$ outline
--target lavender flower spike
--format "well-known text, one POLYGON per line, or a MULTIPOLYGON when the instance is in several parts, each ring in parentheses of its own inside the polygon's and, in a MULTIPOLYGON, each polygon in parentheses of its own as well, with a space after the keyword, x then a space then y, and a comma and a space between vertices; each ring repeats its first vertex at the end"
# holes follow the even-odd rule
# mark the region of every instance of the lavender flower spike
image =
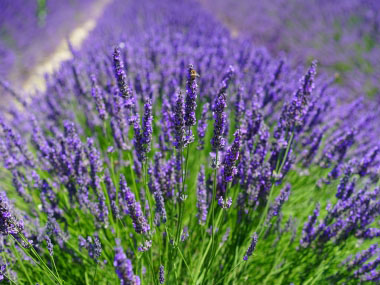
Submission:
POLYGON ((202 165, 198 176, 198 180, 197 187, 198 187, 197 192, 197 204, 198 212, 197 216, 199 220, 199 224, 201 225, 205 225, 207 218, 208 209, 207 200, 207 193, 205 181, 205 169, 203 165, 202 165))
POLYGON ((47 234, 45 237, 45 240, 47 244, 47 248, 50 255, 51 256, 53 256, 53 245, 51 241, 51 240, 47 234))
POLYGON ((165 280, 165 276, 164 267, 163 265, 160 265, 159 272, 159 282, 160 284, 164 284, 165 280))
POLYGON ((201 117, 198 123, 197 129, 198 135, 198 145, 197 149, 199 150, 203 150, 204 146, 204 138, 206 134, 207 124, 207 116, 209 108, 209 104, 207 102, 203 107, 201 117))
POLYGON ((266 222, 269 223, 271 219, 275 216, 278 216, 284 203, 288 200, 290 193, 291 188, 290 184, 287 184, 281 191, 278 197, 277 196, 274 202, 271 206, 269 210, 268 215, 266 219, 266 222))
POLYGON ((176 101, 174 112, 173 121, 175 137, 175 141, 173 143, 177 150, 178 149, 184 148, 187 144, 187 140, 185 134, 185 124, 184 115, 185 117, 184 102, 183 97, 181 92, 179 92, 176 101))
POLYGON ((17 221, 12 212, 10 203, 4 191, 0 192, 0 234, 3 235, 15 235, 19 233, 24 229, 24 225, 22 220, 18 221, 17 221))
POLYGON ((241 138, 241 131, 238 129, 235 133, 235 138, 233 143, 229 150, 228 149, 226 154, 224 158, 223 165, 224 167, 222 171, 223 175, 224 182, 231 182, 237 171, 235 164, 239 157, 240 146, 241 138))
POLYGON ((95 75, 91 75, 91 79, 92 85, 91 94, 95 101, 96 108, 99 114, 100 119, 104 121, 107 117, 107 114, 105 106, 104 101, 101 94, 101 90, 98 84, 97 83, 95 75))
POLYGON ((214 108, 214 129, 213 136, 211 140, 211 144, 214 151, 218 151, 223 149, 225 144, 225 140, 223 137, 223 132, 225 128, 226 122, 226 115, 224 111, 227 105, 226 104, 226 98, 224 93, 220 93, 216 101, 214 108))
POLYGON ((147 223, 146 219, 143 214, 140 203, 135 200, 135 197, 128 187, 124 176, 122 175, 120 178, 120 192, 125 193, 125 197, 124 197, 127 203, 128 213, 131 218, 133 222, 134 230, 135 228, 136 233, 143 234, 147 233, 150 229, 150 225, 147 223))
POLYGON ((185 111, 185 117, 184 115, 185 125, 188 127, 194 126, 196 124, 196 120, 195 111, 197 106, 196 102, 197 96, 196 91, 197 93, 197 85, 196 78, 199 76, 193 67, 194 66, 190 64, 188 68, 188 75, 186 87, 185 111))
POLYGON ((319 214, 320 208, 320 204, 318 203, 313 213, 313 215, 310 215, 307 222, 305 223, 302 234, 302 237, 300 241, 301 246, 306 247, 311 243, 314 238, 316 230, 314 226, 317 220, 317 218, 319 214))
POLYGON ((249 256, 251 256, 253 252, 255 249, 257 243, 258 237, 256 233, 254 233, 252 237, 252 240, 250 245, 247 251, 245 256, 243 258, 244 261, 247 261, 249 256))
POLYGON ((132 121, 133 122, 135 137, 133 141, 138 158, 141 163, 145 162, 147 158, 147 154, 150 152, 151 146, 152 134, 153 130, 152 123, 153 118, 152 117, 152 105, 149 99, 144 106, 144 113, 142 125, 142 128, 140 128, 139 121, 138 117, 134 117, 132 121))
POLYGON ((152 136, 153 128, 152 123, 153 119, 152 114, 152 103, 150 99, 148 99, 144 106, 144 115, 142 124, 143 136, 143 142, 145 145, 145 149, 146 153, 149 153, 150 149, 150 145, 152 140, 152 136))
POLYGON ((368 156, 362 159, 358 168, 358 174, 363 177, 364 176, 367 174, 367 171, 375 159, 379 151, 379 147, 377 146, 376 145, 368 156))
POLYGON ((136 275, 134 275, 133 271, 132 262, 128 259, 123 250, 121 246, 119 246, 115 248, 114 266, 117 274, 120 280, 121 284, 130 285, 140 285, 140 278, 136 275))
POLYGON ((127 83, 127 79, 124 67, 124 64, 121 58, 120 49, 117 47, 115 47, 113 55, 113 60, 115 76, 116 78, 118 87, 120 91, 122 97, 126 99, 126 101, 130 103, 131 97, 132 97, 132 93, 127 83))

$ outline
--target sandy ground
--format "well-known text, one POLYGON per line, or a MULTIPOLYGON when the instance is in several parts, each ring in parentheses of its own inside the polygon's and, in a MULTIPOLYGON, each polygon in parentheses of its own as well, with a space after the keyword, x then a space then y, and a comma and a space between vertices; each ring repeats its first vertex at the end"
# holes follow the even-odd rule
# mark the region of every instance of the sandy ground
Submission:
POLYGON ((23 88, 26 93, 32 94, 36 91, 44 91, 46 87, 44 77, 45 74, 53 72, 59 68, 61 62, 68 60, 72 57, 67 40, 68 38, 72 45, 76 49, 80 48, 82 43, 90 32, 95 28, 98 18, 101 16, 104 9, 112 0, 97 0, 90 9, 83 13, 84 21, 81 21, 80 25, 70 32, 67 38, 62 39, 60 44, 57 47, 53 53, 48 56, 44 57, 44 60, 36 65, 32 70, 31 75, 27 78, 23 84, 23 88))

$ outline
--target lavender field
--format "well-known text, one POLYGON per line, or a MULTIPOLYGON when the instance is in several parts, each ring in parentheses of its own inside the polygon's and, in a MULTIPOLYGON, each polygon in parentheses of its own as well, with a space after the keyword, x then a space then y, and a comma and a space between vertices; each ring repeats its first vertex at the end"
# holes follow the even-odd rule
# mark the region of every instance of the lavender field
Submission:
POLYGON ((380 123, 380 2, 375 0, 277 0, 269 1, 247 0, 166 0, 112 1, 1 0, 0 8, 0 284, 155 284, 380 284, 380 123), (38 65, 52 59, 62 41, 66 43, 70 56, 51 72, 47 70, 41 85, 33 81, 38 65), (80 45, 72 45, 72 32, 91 18, 95 24, 88 29, 80 45))

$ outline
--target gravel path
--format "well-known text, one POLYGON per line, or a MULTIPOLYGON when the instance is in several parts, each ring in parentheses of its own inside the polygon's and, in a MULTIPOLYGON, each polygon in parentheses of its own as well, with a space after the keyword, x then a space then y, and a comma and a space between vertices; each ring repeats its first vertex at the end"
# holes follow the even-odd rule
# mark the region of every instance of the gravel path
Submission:
POLYGON ((112 0, 97 0, 89 10, 82 12, 82 19, 80 19, 77 27, 71 31, 67 38, 62 39, 61 42, 53 53, 47 56, 31 70, 30 75, 23 84, 23 88, 26 93, 34 93, 37 91, 44 91, 45 85, 44 75, 47 73, 51 73, 58 69, 61 63, 62 62, 70 59, 72 55, 69 48, 67 39, 69 40, 75 49, 79 48, 88 35, 96 25, 97 20, 101 15, 104 9, 112 0))

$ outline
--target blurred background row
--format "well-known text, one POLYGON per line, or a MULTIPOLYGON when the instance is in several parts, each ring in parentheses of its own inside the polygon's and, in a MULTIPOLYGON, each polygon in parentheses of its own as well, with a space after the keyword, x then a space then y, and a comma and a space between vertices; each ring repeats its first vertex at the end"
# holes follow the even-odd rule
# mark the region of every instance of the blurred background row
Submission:
POLYGON ((62 43, 66 44, 72 32, 79 27, 85 25, 88 18, 94 14, 94 9, 103 1, 83 0, 69 0, 65 1, 51 0, 0 0, 0 78, 10 82, 15 85, 25 84, 30 78, 35 79, 33 75, 39 65, 49 66, 49 61, 53 61, 52 56, 58 49, 62 49, 62 43))
MULTIPOLYGON (((238 36, 254 42, 255 45, 265 47, 270 53, 279 56, 286 53, 286 58, 296 64, 308 64, 314 59, 318 60, 323 70, 334 75, 347 91, 355 95, 366 95, 373 97, 379 93, 380 69, 380 0, 341 0, 338 6, 335 0, 275 0, 269 1, 247 0, 200 0, 201 4, 225 24, 233 36, 238 36)), ((14 85, 22 86, 27 89, 38 86, 38 76, 52 69, 48 67, 53 55, 59 51, 63 41, 65 44, 74 30, 84 26, 89 19, 95 19, 96 26, 96 17, 110 1, 98 0, 0 0, 0 78, 14 85), (42 65, 42 71, 35 68, 42 65)), ((89 28, 79 35, 83 38, 89 28)))

